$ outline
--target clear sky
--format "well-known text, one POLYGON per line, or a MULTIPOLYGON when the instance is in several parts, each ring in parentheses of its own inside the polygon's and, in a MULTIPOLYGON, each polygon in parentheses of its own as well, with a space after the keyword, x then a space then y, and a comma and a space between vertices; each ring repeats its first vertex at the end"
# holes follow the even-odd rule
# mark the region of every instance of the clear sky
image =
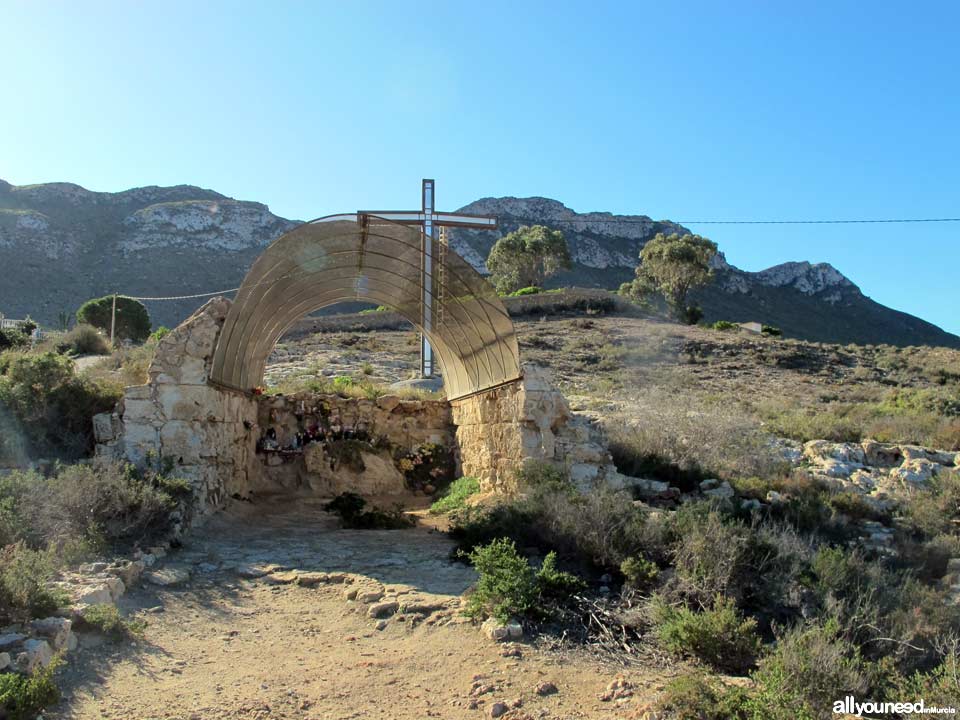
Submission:
POLYGON ((94 190, 115 191, 141 185, 196 184, 239 198, 265 202, 279 215, 301 219, 360 208, 417 206, 420 177, 436 177, 440 209, 453 209, 482 196, 548 196, 578 210, 635 213, 681 221, 718 242, 731 264, 753 271, 787 260, 830 261, 878 302, 913 313, 960 334, 960 225, 698 226, 694 219, 960 217, 960 3, 886 2, 497 2, 197 2, 0 0, 0 40, 4 78, 0 107, 0 177, 15 184, 70 180, 94 190))

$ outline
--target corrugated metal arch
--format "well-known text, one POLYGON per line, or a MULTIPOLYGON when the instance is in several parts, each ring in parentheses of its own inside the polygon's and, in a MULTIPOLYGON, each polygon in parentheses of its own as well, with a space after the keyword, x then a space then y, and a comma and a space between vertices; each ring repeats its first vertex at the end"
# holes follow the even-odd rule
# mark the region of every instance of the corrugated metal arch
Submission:
MULTIPOLYGON (((211 381, 217 385, 248 391, 261 383, 267 358, 282 334, 305 315, 338 302, 361 300, 391 307, 422 331, 421 236, 418 229, 370 216, 341 215, 306 223, 279 238, 264 251, 247 274, 228 313, 213 359, 211 381)), ((426 333, 437 355, 448 398, 454 399, 520 378, 519 352, 513 323, 493 288, 473 267, 450 249, 443 249, 443 271, 436 273, 430 294, 433 304, 433 328, 426 333)))

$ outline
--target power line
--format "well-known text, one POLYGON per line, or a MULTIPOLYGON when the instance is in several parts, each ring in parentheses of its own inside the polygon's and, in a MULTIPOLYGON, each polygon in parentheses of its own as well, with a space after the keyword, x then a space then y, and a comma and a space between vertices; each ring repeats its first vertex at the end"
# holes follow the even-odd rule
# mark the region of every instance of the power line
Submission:
MULTIPOLYGON (((724 225, 814 225, 837 224, 904 224, 927 223, 951 223, 960 222, 960 218, 904 218, 882 219, 824 219, 802 220, 697 220, 663 221, 604 218, 597 219, 577 218, 558 219, 526 218, 511 216, 502 218, 507 221, 514 221, 555 224, 559 223, 572 224, 634 224, 647 225, 664 222, 682 225, 701 225, 705 224, 724 225)), ((165 297, 144 297, 128 295, 122 296, 139 301, 173 301, 203 298, 237 292, 240 287, 217 291, 165 297)), ((279 279, 293 277, 300 273, 293 271, 270 281, 272 283, 279 279)))
POLYGON ((949 223, 960 222, 960 218, 918 218, 896 219, 831 219, 799 220, 663 220, 638 220, 606 218, 600 219, 588 219, 584 218, 570 219, 542 219, 506 217, 506 221, 517 220, 544 223, 574 223, 597 224, 639 224, 646 225, 658 223, 668 223, 684 225, 709 224, 740 225, 796 225, 819 224, 889 224, 926 223, 949 223))

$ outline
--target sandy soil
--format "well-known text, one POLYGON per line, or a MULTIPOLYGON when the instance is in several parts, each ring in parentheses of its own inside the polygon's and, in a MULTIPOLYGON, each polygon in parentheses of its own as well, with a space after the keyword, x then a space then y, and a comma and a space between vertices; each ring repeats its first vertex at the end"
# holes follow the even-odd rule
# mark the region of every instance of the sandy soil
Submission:
POLYGON ((660 666, 621 668, 576 649, 558 649, 543 639, 503 646, 489 640, 459 613, 460 595, 474 580, 472 568, 448 561, 451 544, 444 534, 425 526, 399 531, 355 531, 339 529, 336 519, 318 509, 318 501, 286 498, 252 505, 239 503, 216 516, 190 538, 188 546, 167 556, 160 570, 189 578, 165 587, 145 582, 122 598, 123 612, 148 621, 144 639, 133 643, 102 642, 88 635, 63 672, 64 701, 46 716, 48 720, 286 718, 325 720, 356 718, 489 718, 495 702, 513 706, 504 718, 603 718, 631 716, 673 674, 660 666), (610 681, 622 672, 633 687, 633 696, 618 703, 598 699, 610 681), (397 600, 400 611, 385 620, 371 619, 369 599, 384 594, 379 602, 397 600), (546 682, 556 684, 556 693, 538 696, 537 687, 546 682), (361 599, 346 599, 357 590, 361 599))

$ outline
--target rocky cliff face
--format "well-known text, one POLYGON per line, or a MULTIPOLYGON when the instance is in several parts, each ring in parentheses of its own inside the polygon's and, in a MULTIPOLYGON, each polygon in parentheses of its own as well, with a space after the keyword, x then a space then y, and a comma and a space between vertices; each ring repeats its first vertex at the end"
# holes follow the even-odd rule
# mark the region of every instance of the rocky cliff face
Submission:
MULTIPOLYGON (((30 315, 44 324, 55 325, 60 313, 72 314, 84 300, 116 291, 139 296, 179 296, 237 287, 263 248, 299 223, 273 215, 264 204, 231 199, 214 191, 187 185, 137 188, 117 193, 93 192, 68 182, 16 187, 0 179, 0 266, 6 269, 0 287, 0 311, 11 317, 30 315)), ((923 321, 874 303, 836 269, 826 263, 790 262, 759 272, 745 272, 727 263, 722 254, 715 259, 716 281, 699 295, 710 319, 755 320, 782 327, 786 333, 812 340, 960 346, 960 339, 923 321)), ((543 224, 564 230, 576 266, 551 280, 551 285, 613 288, 632 278, 641 247, 658 232, 689 232, 678 224, 641 215, 616 215, 601 212, 579 213, 550 198, 483 198, 459 209, 465 213, 497 215, 501 227, 496 232, 455 229, 450 232, 451 247, 482 272, 489 250, 499 237, 524 225, 543 224)), ((149 303, 153 323, 173 326, 193 312, 203 299, 149 303)))

